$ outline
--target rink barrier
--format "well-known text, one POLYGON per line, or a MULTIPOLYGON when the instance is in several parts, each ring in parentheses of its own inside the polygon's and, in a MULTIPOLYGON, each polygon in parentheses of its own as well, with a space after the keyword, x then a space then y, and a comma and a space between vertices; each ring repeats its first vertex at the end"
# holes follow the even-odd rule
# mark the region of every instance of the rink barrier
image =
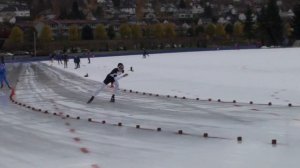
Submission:
MULTIPOLYGON (((61 117, 61 119, 74 119, 78 120, 81 118, 78 116, 75 118, 74 118, 67 114, 66 116, 63 116, 63 113, 59 113, 54 112, 53 115, 61 117)), ((14 98, 14 96, 10 96, 10 99, 12 103, 16 104, 25 108, 30 106, 17 101, 14 98)), ((230 138, 219 137, 213 136, 209 136, 208 133, 203 133, 203 137, 206 138, 214 138, 228 140, 233 140, 230 138)), ((44 110, 44 113, 42 109, 31 107, 32 111, 40 112, 45 114, 49 114, 49 112, 48 110, 44 110)), ((198 135, 186 133, 181 130, 179 130, 175 133, 181 135, 186 135, 199 137, 198 135)), ((100 123, 105 124, 108 123, 104 120, 101 122, 93 120, 91 119, 93 118, 88 118, 88 121, 92 123, 100 123)), ((153 131, 154 131, 154 129, 148 128, 141 128, 141 125, 136 125, 135 128, 144 130, 153 131)), ((271 142, 272 145, 277 145, 277 141, 276 139, 272 139, 271 142)), ((109 125, 118 126, 120 127, 124 125, 120 122, 117 124, 111 124, 109 125)), ((242 141, 242 137, 240 136, 236 138, 238 142, 240 142, 242 141)), ((161 132, 162 130, 163 129, 159 127, 155 130, 158 132, 161 132)), ((288 106, 292 106, 291 102, 288 106)), ((127 126, 125 127, 129 127, 133 128, 131 126, 127 126)), ((86 152, 84 148, 84 153, 86 152)), ((167 132, 171 132, 169 131, 164 131, 167 132)))
MULTIPOLYGON (((130 90, 130 93, 134 93, 137 94, 141 93, 143 95, 147 95, 151 96, 155 95, 157 97, 161 96, 160 94, 152 93, 141 92, 132 90, 130 90)), ((192 100, 203 101, 214 102, 213 100, 212 98, 205 99, 195 98, 194 99, 188 98, 184 96, 182 97, 181 98, 181 99, 192 100)), ((222 101, 221 99, 217 99, 215 102, 224 103, 230 103, 235 104, 239 102, 237 100, 229 101, 222 101)), ((265 104, 263 103, 256 103, 255 105, 273 106, 272 102, 269 102, 265 104)), ((179 98, 177 95, 172 96, 170 95, 166 95, 162 97, 164 97, 171 98, 172 97, 176 99, 179 98)), ((296 106, 291 103, 287 104, 288 107, 300 107, 300 105, 296 106)), ((253 105, 254 105, 254 102, 250 100, 248 104, 253 105)), ((125 92, 128 90, 124 89, 122 90, 125 92)), ((245 104, 247 103, 240 102, 239 103, 245 104)), ((277 106, 281 106, 283 105, 279 105, 277 106)))

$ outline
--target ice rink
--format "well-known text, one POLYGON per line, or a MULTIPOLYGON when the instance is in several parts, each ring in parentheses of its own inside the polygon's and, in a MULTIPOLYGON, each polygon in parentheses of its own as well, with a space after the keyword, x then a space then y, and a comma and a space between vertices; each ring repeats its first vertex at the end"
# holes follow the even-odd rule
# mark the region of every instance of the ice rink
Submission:
POLYGON ((297 55, 300 49, 279 49, 276 50, 226 51, 184 53, 155 55, 144 59, 140 56, 133 56, 106 58, 93 58, 92 64, 87 64, 85 59, 82 59, 82 67, 75 71, 71 60, 68 69, 49 62, 17 63, 7 65, 9 78, 16 86, 15 104, 9 100, 10 91, 6 88, 0 90, 0 168, 105 168, 188 168, 254 168, 298 168, 300 164, 299 156, 300 152, 300 114, 298 106, 289 107, 288 103, 300 105, 298 84, 299 79, 295 79, 300 70, 297 55), (107 89, 96 97, 92 104, 85 103, 105 76, 118 62, 123 62, 127 69, 132 65, 134 72, 128 71, 129 77, 121 80, 121 89, 115 103, 110 103, 111 88, 107 89), (273 138, 277 141, 277 145, 272 145, 273 138), (88 78, 82 77, 86 73, 90 74, 88 78), (217 102, 218 98, 227 102, 217 102), (237 141, 237 137, 242 137, 242 141, 237 141), (209 137, 203 137, 206 132, 209 137), (267 105, 271 100, 272 106, 267 105), (214 101, 207 101, 210 97, 214 101), (235 99, 238 103, 231 103, 235 99), (254 104, 248 102, 253 100, 254 104))

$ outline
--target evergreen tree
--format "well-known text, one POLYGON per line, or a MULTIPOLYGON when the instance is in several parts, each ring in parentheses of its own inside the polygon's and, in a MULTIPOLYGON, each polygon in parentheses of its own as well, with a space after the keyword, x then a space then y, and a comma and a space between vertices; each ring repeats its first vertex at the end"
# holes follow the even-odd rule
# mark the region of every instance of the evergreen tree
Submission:
POLYGON ((81 32, 81 36, 82 40, 93 40, 94 38, 94 36, 92 28, 88 25, 87 25, 83 27, 81 32))
POLYGON ((116 35, 116 33, 113 26, 111 24, 108 28, 107 32, 108 36, 110 39, 114 39, 116 35))
POLYGON ((79 5, 77 0, 74 0, 72 6, 72 13, 71 11, 70 19, 84 19, 84 15, 83 14, 79 9, 79 5))
POLYGON ((24 41, 29 42, 33 42, 34 40, 34 33, 36 33, 37 35, 37 33, 34 27, 32 27, 24 31, 24 41))
POLYGON ((204 9, 204 17, 213 19, 214 15, 213 17, 213 11, 211 5, 206 5, 204 9))
POLYGON ((185 9, 187 6, 185 0, 180 0, 178 7, 182 9, 185 9))
POLYGON ((121 3, 120 0, 112 0, 113 4, 115 8, 119 8, 121 3))
POLYGON ((225 30, 226 34, 230 35, 230 37, 233 33, 233 25, 230 23, 229 23, 225 26, 225 30))
POLYGON ((294 34, 293 34, 295 39, 300 39, 300 3, 298 4, 294 7, 293 11, 295 15, 293 22, 293 24, 294 34))
POLYGON ((246 19, 244 27, 244 32, 246 36, 247 39, 252 39, 254 38, 253 29, 253 24, 254 24, 253 20, 253 16, 251 15, 253 15, 252 8, 251 10, 250 6, 247 7, 246 15, 246 19))
POLYGON ((279 9, 276 2, 278 2, 275 0, 269 0, 268 6, 267 9, 267 32, 269 36, 270 42, 271 44, 276 45, 280 45, 283 40, 283 26, 282 21, 279 14, 279 9))
POLYGON ((95 12, 94 11, 94 16, 98 18, 103 18, 105 15, 104 11, 102 6, 98 6, 95 12))
POLYGON ((195 30, 195 34, 198 36, 202 34, 203 32, 204 34, 204 27, 202 25, 198 25, 195 30))
POLYGON ((267 31, 267 19, 266 8, 264 7, 262 7, 260 14, 258 16, 257 25, 258 23, 257 33, 258 31, 257 38, 261 39, 260 40, 262 45, 266 45, 267 39, 268 38, 267 31))

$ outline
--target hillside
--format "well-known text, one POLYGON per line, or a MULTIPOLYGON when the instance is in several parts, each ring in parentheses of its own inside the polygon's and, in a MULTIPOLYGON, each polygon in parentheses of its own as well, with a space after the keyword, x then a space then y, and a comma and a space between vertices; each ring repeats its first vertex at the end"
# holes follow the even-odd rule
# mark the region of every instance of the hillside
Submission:
MULTIPOLYGON (((17 2, 27 2, 31 9, 31 13, 34 18, 38 16, 43 12, 50 11, 57 16, 64 15, 70 15, 73 6, 73 2, 78 2, 78 6, 80 11, 84 17, 90 12, 94 12, 97 10, 98 2, 100 0, 14 0, 17 2)), ((247 2, 240 0, 184 0, 188 7, 190 2, 199 2, 203 6, 208 2, 214 5, 216 10, 221 8, 230 4, 234 4, 237 8, 244 9, 247 4, 260 5, 267 2, 269 0, 252 0, 247 2)), ((280 8, 284 10, 292 9, 293 7, 299 1, 291 0, 281 0, 280 8)), ((148 2, 151 2, 155 7, 159 6, 164 3, 173 3, 177 6, 181 0, 149 0, 148 2)), ((133 1, 133 3, 139 3, 141 0, 126 0, 126 2, 133 1)), ((122 4, 124 0, 111 0, 114 2, 118 2, 122 4)), ((0 1, 4 2, 8 0, 0 0, 0 1)), ((106 3, 110 0, 106 0, 104 2, 106 3)), ((143 0, 144 4, 146 1, 143 0)))

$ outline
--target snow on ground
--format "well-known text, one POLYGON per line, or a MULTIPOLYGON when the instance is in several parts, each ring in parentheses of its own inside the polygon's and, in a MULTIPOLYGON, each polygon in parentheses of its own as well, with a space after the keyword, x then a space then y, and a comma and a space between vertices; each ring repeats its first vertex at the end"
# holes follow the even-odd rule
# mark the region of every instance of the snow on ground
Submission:
MULTIPOLYGON (((152 54, 144 60, 141 55, 98 58, 93 58, 91 64, 87 64, 87 59, 81 59, 81 69, 74 70, 73 59, 69 63, 69 68, 64 70, 83 76, 88 73, 90 79, 102 82, 107 74, 120 62, 124 63, 128 71, 131 66, 135 72, 128 72, 130 76, 120 81, 121 88, 168 95, 186 96, 192 98, 198 98, 206 99, 211 98, 215 100, 220 99, 226 101, 236 100, 242 102, 254 101, 256 103, 267 103, 271 101, 275 104, 286 105, 290 103, 300 105, 300 80, 299 76, 300 68, 299 64, 300 60, 300 48, 290 48, 288 49, 266 49, 244 50, 216 51, 175 53, 159 54, 152 54)), ((55 62, 53 65, 57 67, 64 68, 55 62)))

